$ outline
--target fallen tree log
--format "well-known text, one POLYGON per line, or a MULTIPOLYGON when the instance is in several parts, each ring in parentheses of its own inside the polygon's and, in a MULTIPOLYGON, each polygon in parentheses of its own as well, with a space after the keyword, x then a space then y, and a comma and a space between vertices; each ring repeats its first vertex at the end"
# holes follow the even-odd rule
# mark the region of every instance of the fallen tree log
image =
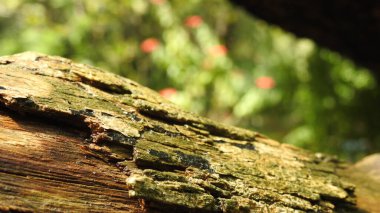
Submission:
POLYGON ((68 59, 29 52, 0 58, 0 211, 74 211, 111 212, 124 211, 138 212, 154 210, 224 212, 256 211, 273 212, 307 212, 360 211, 355 199, 355 188, 347 174, 338 172, 344 168, 344 164, 338 160, 321 154, 314 154, 301 149, 274 141, 258 133, 223 125, 180 109, 151 90, 132 81, 90 66, 74 63, 68 59))

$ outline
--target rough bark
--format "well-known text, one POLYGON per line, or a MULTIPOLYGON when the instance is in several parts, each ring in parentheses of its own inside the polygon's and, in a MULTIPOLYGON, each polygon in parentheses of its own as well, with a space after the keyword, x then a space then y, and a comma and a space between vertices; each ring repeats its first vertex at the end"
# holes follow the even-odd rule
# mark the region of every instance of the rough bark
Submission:
POLYGON ((181 110, 152 91, 130 80, 90 66, 74 63, 67 59, 32 53, 25 53, 0 58, 0 100, 1 106, 0 123, 0 210, 31 211, 66 211, 73 210, 102 211, 106 209, 114 211, 128 209, 135 212, 145 210, 160 210, 228 212, 246 211, 257 212, 325 212, 358 210, 355 203, 354 186, 336 172, 344 165, 336 159, 320 154, 314 154, 301 149, 274 141, 258 133, 224 125, 181 110))
POLYGON ((277 0, 250 0, 246 1, 240 0, 229 0, 232 2, 243 7, 252 14, 269 22, 278 25, 288 31, 292 32, 298 36, 311 38, 321 45, 336 51, 351 58, 360 65, 365 66, 371 69, 380 81, 380 67, 379 54, 380 44, 379 40, 380 36, 380 1, 374 0, 349 1, 343 0, 334 0, 330 1, 324 0, 319 1, 277 0))

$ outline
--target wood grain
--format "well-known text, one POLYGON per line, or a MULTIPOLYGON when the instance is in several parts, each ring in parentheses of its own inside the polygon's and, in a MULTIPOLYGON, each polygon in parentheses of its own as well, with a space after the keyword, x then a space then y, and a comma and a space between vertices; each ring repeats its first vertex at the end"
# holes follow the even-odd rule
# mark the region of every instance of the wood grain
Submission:
POLYGON ((128 199, 128 190, 125 182, 126 176, 115 167, 93 156, 85 147, 84 140, 85 132, 72 129, 66 126, 49 125, 39 120, 31 120, 18 116, 9 117, 9 111, 0 110, 0 202, 0 211, 19 211, 23 212, 36 211, 40 212, 44 211, 55 212, 67 211, 84 212, 104 212, 109 211, 116 212, 121 211, 142 212, 136 199, 128 199))

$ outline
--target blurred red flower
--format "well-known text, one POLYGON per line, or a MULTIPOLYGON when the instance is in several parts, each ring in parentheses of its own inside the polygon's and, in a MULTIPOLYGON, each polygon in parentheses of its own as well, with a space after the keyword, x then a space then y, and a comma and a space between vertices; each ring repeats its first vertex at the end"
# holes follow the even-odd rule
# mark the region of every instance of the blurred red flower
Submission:
POLYGON ((201 16, 193 15, 194 16, 190 16, 186 18, 185 23, 186 26, 192 28, 196 28, 200 26, 203 22, 203 20, 201 16))
POLYGON ((228 50, 226 46, 222 45, 216 45, 212 47, 211 46, 210 51, 209 49, 211 55, 214 56, 223 56, 227 54, 228 50))
POLYGON ((163 4, 166 0, 150 0, 151 3, 157 5, 163 4))
POLYGON ((160 89, 159 94, 163 97, 169 99, 171 97, 178 92, 177 91, 175 88, 165 88, 161 90, 160 89))
POLYGON ((276 83, 274 79, 272 77, 268 76, 262 76, 260 77, 255 80, 255 84, 258 88, 263 89, 271 89, 275 87, 276 83))
POLYGON ((147 38, 149 39, 145 39, 140 45, 141 52, 142 51, 146 53, 150 53, 157 49, 157 47, 158 47, 160 43, 157 39, 153 38, 147 38))

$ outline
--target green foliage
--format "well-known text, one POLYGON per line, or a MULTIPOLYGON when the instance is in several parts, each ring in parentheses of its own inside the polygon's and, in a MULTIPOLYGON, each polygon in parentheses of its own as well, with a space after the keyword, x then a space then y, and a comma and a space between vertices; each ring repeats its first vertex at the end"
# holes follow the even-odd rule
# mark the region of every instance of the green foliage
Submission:
POLYGON ((3 0, 0 6, 0 54, 2 55, 31 50, 68 57, 80 62, 99 66, 135 80, 158 91, 163 95, 187 109, 224 122, 257 130, 277 139, 313 150, 338 154, 354 159, 365 153, 379 150, 380 134, 378 130, 380 126, 376 119, 380 117, 378 98, 378 86, 369 72, 355 66, 349 61, 336 54, 315 45, 312 41, 305 39, 297 39, 293 36, 248 15, 223 0, 211 0, 207 1, 191 0, 185 2, 177 0, 101 0, 97 1, 83 0, 3 0))

